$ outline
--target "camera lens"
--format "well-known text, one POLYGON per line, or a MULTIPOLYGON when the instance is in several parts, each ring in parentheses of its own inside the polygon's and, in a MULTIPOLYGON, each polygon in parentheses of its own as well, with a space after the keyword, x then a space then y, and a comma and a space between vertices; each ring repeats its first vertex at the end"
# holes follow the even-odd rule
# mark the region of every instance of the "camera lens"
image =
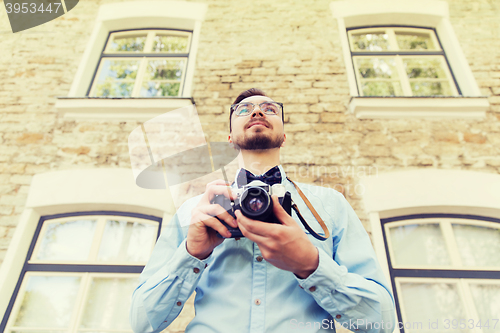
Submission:
POLYGON ((258 219, 259 218, 264 218, 268 213, 269 207, 271 202, 269 196, 267 192, 258 187, 253 187, 248 189, 242 194, 241 203, 241 208, 244 215, 250 217, 258 219))
POLYGON ((260 210, 264 204, 260 198, 253 198, 249 200, 248 204, 248 208, 253 211, 256 212, 260 210))

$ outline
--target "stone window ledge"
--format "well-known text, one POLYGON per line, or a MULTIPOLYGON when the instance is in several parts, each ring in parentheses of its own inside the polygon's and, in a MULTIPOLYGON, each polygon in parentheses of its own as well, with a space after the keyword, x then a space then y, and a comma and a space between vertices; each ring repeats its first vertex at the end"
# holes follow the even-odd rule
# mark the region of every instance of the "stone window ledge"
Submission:
POLYGON ((484 119, 489 105, 488 99, 484 96, 474 97, 404 97, 351 97, 349 109, 358 119, 388 119, 395 118, 400 119, 404 118, 441 119, 445 118, 452 119, 484 119))
POLYGON ((194 104, 193 98, 189 97, 151 98, 102 98, 80 97, 58 97, 55 106, 58 113, 66 120, 127 120, 146 121, 157 116, 173 110, 194 104))

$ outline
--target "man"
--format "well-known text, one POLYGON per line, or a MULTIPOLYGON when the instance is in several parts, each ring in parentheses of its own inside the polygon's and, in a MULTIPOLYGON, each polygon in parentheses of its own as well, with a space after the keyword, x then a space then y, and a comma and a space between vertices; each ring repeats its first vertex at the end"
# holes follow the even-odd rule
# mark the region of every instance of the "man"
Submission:
MULTIPOLYGON (((394 301, 378 264, 367 233, 343 195, 334 190, 303 184, 298 185, 324 221, 332 236, 325 241, 316 240, 300 223, 295 212, 290 217, 273 195, 273 212, 282 224, 268 223, 249 219, 236 210, 236 220, 220 206, 211 203, 215 195, 223 195, 231 199, 237 197, 224 181, 218 180, 207 185, 205 193, 184 203, 159 239, 150 260, 141 275, 140 284, 132 296, 131 323, 135 332, 161 332, 176 318, 189 296, 196 290, 195 306, 196 316, 187 327, 186 332, 304 332, 333 331, 340 325, 353 331, 392 332, 394 327, 394 301), (239 227, 245 238, 218 238, 216 232, 225 237, 231 237, 230 233, 219 218, 232 227, 239 227), (189 227, 181 228, 181 221, 189 221, 189 227)), ((315 231, 322 230, 315 218, 285 174, 280 164, 279 153, 285 142, 283 107, 258 89, 250 89, 240 94, 231 108, 229 141, 240 149, 239 162, 241 167, 256 175, 272 176, 274 182, 283 183, 304 218, 315 231)), ((232 190, 240 185, 238 176, 232 190)), ((245 175, 248 171, 240 170, 237 175, 245 175)))

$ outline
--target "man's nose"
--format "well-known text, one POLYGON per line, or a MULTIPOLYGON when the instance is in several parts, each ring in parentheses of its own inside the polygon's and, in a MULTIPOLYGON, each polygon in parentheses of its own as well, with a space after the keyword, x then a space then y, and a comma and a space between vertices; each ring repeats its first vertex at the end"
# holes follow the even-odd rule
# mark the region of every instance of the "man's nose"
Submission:
POLYGON ((258 105, 256 105, 253 110, 251 116, 252 117, 256 117, 258 115, 260 117, 265 117, 264 114, 260 108, 260 106, 258 105))

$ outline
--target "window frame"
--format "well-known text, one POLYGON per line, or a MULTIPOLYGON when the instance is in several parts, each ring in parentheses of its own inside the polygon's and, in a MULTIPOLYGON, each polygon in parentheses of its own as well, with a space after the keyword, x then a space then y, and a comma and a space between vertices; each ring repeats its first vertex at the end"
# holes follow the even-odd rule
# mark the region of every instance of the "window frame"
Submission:
POLYGON ((40 242, 39 236, 46 225, 46 221, 66 219, 83 216, 84 217, 97 216, 101 217, 106 216, 128 217, 157 224, 158 229, 156 236, 157 241, 162 228, 162 218, 156 216, 118 211, 84 211, 82 212, 76 212, 41 216, 38 223, 30 244, 23 266, 5 312, 0 323, 0 331, 7 329, 13 320, 11 315, 17 313, 16 310, 19 306, 17 300, 23 287, 27 282, 26 276, 30 276, 31 273, 50 274, 57 275, 61 274, 65 275, 104 274, 124 274, 128 276, 132 274, 139 276, 146 264, 125 264, 121 263, 117 264, 103 263, 78 263, 74 262, 70 263, 65 262, 55 263, 51 263, 43 261, 31 260, 37 246, 40 242))
POLYGON ((417 3, 406 0, 395 2, 388 0, 365 0, 347 1, 331 1, 330 6, 333 16, 337 22, 349 89, 351 97, 348 110, 360 119, 484 119, 490 106, 487 96, 482 96, 473 74, 462 50, 449 19, 448 3, 440 0, 435 1, 423 0, 417 3), (354 69, 351 58, 347 29, 356 27, 377 26, 392 26, 390 25, 415 26, 434 29, 442 44, 442 49, 448 55, 447 60, 461 92, 463 96, 437 97, 423 97, 417 96, 399 97, 385 97, 359 96, 354 69))
POLYGON ((354 69, 357 86, 358 96, 361 97, 419 97, 423 98, 427 97, 431 98, 437 96, 413 96, 411 91, 410 82, 405 71, 402 63, 397 59, 402 59, 406 57, 413 56, 430 57, 435 56, 444 60, 444 68, 447 76, 446 80, 450 85, 453 95, 447 96, 438 96, 441 97, 461 96, 462 94, 452 70, 435 28, 430 28, 417 26, 391 25, 381 25, 377 26, 351 27, 346 29, 348 36, 352 65, 354 69), (359 32, 365 30, 372 30, 377 29, 391 30, 394 35, 394 30, 414 32, 421 30, 427 30, 431 31, 431 39, 438 49, 425 52, 421 51, 406 51, 402 50, 384 51, 353 51, 353 45, 351 37, 354 31, 359 32), (366 57, 377 57, 376 56, 387 57, 391 56, 396 58, 396 66, 400 78, 398 80, 401 84, 404 95, 400 96, 364 96, 360 88, 361 80, 358 68, 355 61, 355 57, 359 58, 366 57))
MULTIPOLYGON (((429 283, 434 282, 447 283, 449 282, 456 283, 459 291, 459 297, 463 301, 464 309, 470 317, 476 321, 479 320, 470 291, 469 286, 470 282, 485 280, 495 284, 500 284, 500 267, 495 269, 479 269, 476 266, 471 268, 466 266, 458 267, 416 267, 408 266, 404 268, 394 267, 390 257, 391 253, 387 232, 388 228, 387 225, 393 223, 405 225, 410 224, 415 224, 415 220, 421 222, 427 219, 455 219, 463 224, 472 225, 491 225, 491 223, 496 223, 500 224, 500 218, 495 218, 486 216, 459 214, 435 214, 418 214, 406 215, 380 219, 386 256, 386 260, 390 276, 390 282, 393 291, 395 302, 397 315, 403 322, 407 322, 407 318, 404 312, 404 304, 400 303, 401 287, 401 282, 414 282, 429 283), (465 221, 472 220, 470 224, 465 221)), ((412 333, 412 330, 407 330, 403 327, 399 327, 400 333, 412 333)), ((450 259, 453 263, 453 253, 450 253, 450 259)), ((443 232, 443 238, 448 236, 443 232)), ((432 221, 424 222, 425 223, 432 223, 432 221)))
MULTIPOLYGON (((192 30, 150 28, 142 28, 138 29, 133 29, 110 31, 102 49, 100 58, 97 64, 86 94, 87 97, 96 98, 144 98, 139 95, 140 91, 140 83, 142 83, 143 77, 145 70, 146 62, 150 59, 181 58, 186 60, 186 61, 180 82, 179 95, 177 96, 168 96, 148 97, 151 98, 178 98, 184 96, 183 90, 186 83, 186 74, 188 70, 190 53, 192 46, 193 34, 192 30), (114 52, 105 51, 112 35, 113 34, 127 33, 134 32, 139 32, 142 31, 148 31, 148 39, 150 33, 155 32, 163 31, 188 37, 188 53, 147 52, 139 52, 135 53, 122 51, 114 52), (95 89, 95 81, 99 76, 102 67, 102 63, 105 58, 111 59, 132 58, 140 59, 140 65, 135 82, 135 86, 131 97, 100 97, 92 96, 95 89)), ((146 38, 146 43, 149 41, 146 38)))

